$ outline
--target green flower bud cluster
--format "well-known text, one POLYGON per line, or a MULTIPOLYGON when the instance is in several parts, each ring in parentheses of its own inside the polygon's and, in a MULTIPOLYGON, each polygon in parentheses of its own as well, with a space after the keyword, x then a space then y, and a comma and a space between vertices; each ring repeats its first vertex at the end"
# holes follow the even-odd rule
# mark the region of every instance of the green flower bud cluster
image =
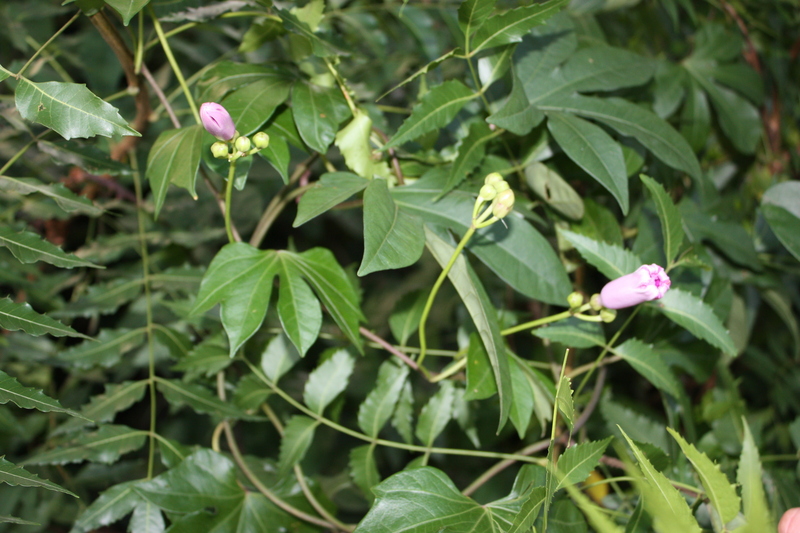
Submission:
POLYGON ((239 135, 237 131, 232 141, 223 142, 219 141, 212 144, 211 149, 212 154, 215 158, 226 159, 229 161, 234 161, 239 158, 251 155, 269 146, 269 135, 264 132, 259 132, 254 135, 252 139, 239 135))
POLYGON ((486 176, 484 185, 481 188, 473 210, 473 224, 476 228, 482 228, 494 223, 508 215, 514 207, 515 196, 509 185, 498 172, 493 172, 486 176), (490 202, 490 205, 481 211, 485 204, 490 202))

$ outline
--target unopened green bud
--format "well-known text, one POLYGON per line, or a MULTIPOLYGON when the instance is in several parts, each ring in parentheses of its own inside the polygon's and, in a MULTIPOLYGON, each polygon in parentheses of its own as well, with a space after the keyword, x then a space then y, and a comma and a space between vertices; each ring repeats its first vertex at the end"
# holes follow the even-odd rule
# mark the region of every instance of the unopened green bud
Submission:
POLYGON ((597 311, 601 310, 603 308, 602 303, 600 298, 600 294, 593 294, 590 298, 589 302, 592 310, 597 311))
POLYGON ((264 132, 259 132, 254 135, 253 140, 253 144, 259 149, 263 149, 268 147, 270 139, 269 135, 264 132))
POLYGON ((485 179, 485 184, 488 185, 494 185, 494 184, 499 182, 504 181, 502 176, 501 174, 497 172, 493 172, 493 173, 488 174, 485 179))
POLYGON ((570 309, 574 309, 579 307, 583 304, 584 298, 582 294, 578 292, 573 292, 568 295, 567 299, 570 309))
POLYGON ((492 184, 492 186, 498 194, 502 192, 510 189, 510 187, 508 183, 504 180, 500 181, 492 184))
POLYGON ((513 208, 515 197, 514 193, 510 188, 498 193, 493 202, 492 207, 492 213, 494 217, 501 219, 505 217, 513 208))
POLYGON ((484 185, 480 190, 479 194, 479 198, 484 201, 491 201, 496 197, 497 193, 496 189, 491 185, 484 185))
POLYGON ((229 154, 228 149, 228 145, 223 142, 216 142, 211 145, 211 149, 212 155, 216 158, 228 158, 229 154))
POLYGON ((249 151, 251 147, 251 143, 250 139, 244 136, 241 136, 236 139, 235 144, 236 149, 241 152, 245 152, 249 151))
POLYGON ((609 323, 615 320, 617 314, 616 310, 604 308, 601 309, 599 314, 603 322, 609 323))

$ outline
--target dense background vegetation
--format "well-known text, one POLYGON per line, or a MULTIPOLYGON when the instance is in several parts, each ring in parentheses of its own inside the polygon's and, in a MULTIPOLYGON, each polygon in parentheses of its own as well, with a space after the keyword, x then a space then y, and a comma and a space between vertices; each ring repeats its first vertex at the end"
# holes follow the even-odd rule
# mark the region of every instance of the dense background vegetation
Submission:
POLYGON ((200 0, 7 0, 0 5, 0 482, 0 529, 8 531, 158 531, 558 532, 770 532, 783 511, 799 504, 800 360, 800 91, 800 11, 796 0, 550 0, 544 4, 498 0, 436 2, 200 0), (607 282, 652 262, 667 268, 673 287, 662 299, 610 313, 587 303, 607 282), (242 137, 266 131, 270 146, 236 160, 214 159, 197 110, 204 101, 224 104, 242 137), (470 236, 476 194, 493 171, 503 175, 516 197, 513 213, 470 236))

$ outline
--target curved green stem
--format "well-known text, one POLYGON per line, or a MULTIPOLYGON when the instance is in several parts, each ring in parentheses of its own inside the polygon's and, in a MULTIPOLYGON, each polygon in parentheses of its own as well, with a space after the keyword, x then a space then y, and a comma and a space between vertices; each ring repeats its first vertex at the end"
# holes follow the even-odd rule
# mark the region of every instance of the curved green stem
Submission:
POLYGON ((235 175, 236 161, 234 158, 230 163, 225 195, 225 211, 224 216, 226 233, 230 243, 236 242, 232 229, 231 214, 231 202, 234 180, 235 182, 235 175))
POLYGON ((506 336, 521 331, 538 327, 542 325, 565 319, 590 308, 590 304, 586 304, 575 310, 569 310, 535 320, 514 326, 501 331, 501 335, 506 336))
POLYGON ((195 118, 197 124, 201 124, 199 113, 188 86, 177 62, 173 54, 170 46, 159 21, 154 11, 149 7, 152 20, 161 45, 186 98, 190 108, 195 118))
POLYGON ((431 309, 434 300, 440 288, 452 267, 469 240, 476 231, 476 227, 473 223, 464 235, 454 251, 448 263, 443 270, 436 281, 430 293, 419 322, 420 351, 417 361, 420 369, 424 370, 422 366, 426 353, 427 345, 425 328, 425 324, 431 309))

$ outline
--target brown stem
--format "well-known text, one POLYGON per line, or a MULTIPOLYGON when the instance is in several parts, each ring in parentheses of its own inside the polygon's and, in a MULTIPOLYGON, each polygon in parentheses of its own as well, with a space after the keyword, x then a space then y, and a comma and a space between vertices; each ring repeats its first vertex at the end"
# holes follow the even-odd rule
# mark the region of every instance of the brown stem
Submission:
MULTIPOLYGON (((127 46, 113 25, 101 10, 88 18, 115 54, 125 73, 130 92, 135 95, 136 115, 131 126, 140 133, 144 133, 147 128, 150 109, 148 94, 145 85, 135 71, 134 58, 127 46)), ((135 146, 138 141, 138 137, 132 136, 126 136, 112 148, 110 156, 112 160, 121 160, 128 151, 135 146)))
POLYGON ((414 370, 419 370, 418 364, 406 355, 406 354, 399 350, 383 339, 362 326, 359 328, 359 332, 365 337, 377 343, 387 351, 397 357, 407 365, 414 370))

